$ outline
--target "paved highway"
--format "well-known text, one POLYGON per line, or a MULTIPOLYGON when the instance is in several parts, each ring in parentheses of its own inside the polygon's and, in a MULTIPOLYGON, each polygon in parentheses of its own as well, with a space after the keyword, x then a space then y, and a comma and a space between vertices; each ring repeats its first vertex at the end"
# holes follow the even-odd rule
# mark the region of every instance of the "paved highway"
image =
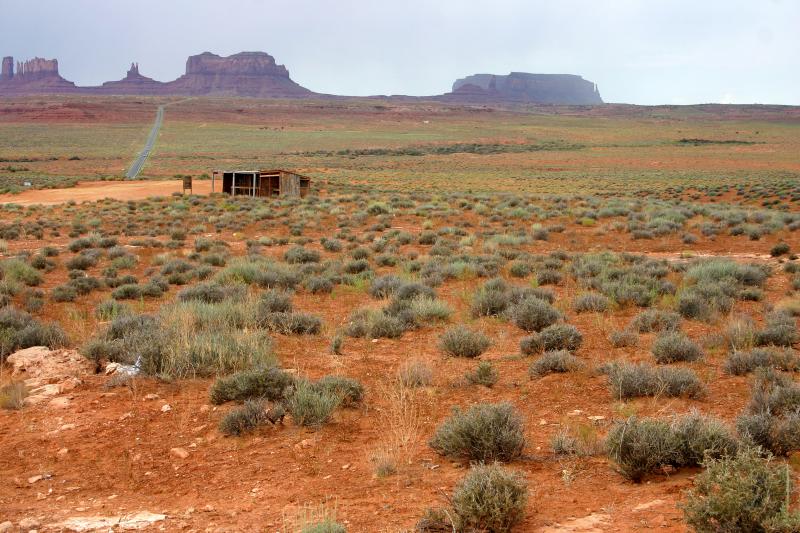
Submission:
POLYGON ((160 105, 157 110, 156 118, 143 150, 139 153, 128 170, 125 175, 128 179, 135 179, 141 171, 154 146, 163 121, 164 111, 164 106, 160 105))

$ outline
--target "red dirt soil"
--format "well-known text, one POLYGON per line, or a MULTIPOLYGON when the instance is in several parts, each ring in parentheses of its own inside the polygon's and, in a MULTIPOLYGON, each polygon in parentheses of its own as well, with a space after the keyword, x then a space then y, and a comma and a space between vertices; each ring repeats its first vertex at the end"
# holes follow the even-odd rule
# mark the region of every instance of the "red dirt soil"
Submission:
MULTIPOLYGON (((11 203, 21 205, 55 205, 64 203, 72 200, 79 203, 111 198, 118 200, 141 200, 155 196, 164 196, 182 192, 182 181, 173 179, 160 181, 93 181, 81 182, 73 188, 57 189, 30 190, 15 194, 8 194, 0 195, 0 203, 11 203)), ((193 181, 193 194, 208 195, 211 191, 211 180, 198 181, 193 181)))

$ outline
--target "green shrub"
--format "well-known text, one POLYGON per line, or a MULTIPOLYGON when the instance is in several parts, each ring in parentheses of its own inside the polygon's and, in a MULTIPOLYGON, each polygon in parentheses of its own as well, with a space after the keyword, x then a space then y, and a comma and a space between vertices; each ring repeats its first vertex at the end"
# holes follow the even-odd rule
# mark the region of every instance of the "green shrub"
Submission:
POLYGON ((676 313, 669 311, 654 309, 650 309, 641 312, 634 318, 629 327, 632 330, 641 333, 671 331, 679 330, 681 317, 676 313))
POLYGON ((511 461, 521 456, 525 443, 522 417, 509 402, 495 404, 475 404, 465 411, 455 408, 452 415, 439 426, 429 444, 438 452, 451 457, 480 461, 511 461))
POLYGON ((787 466, 776 464, 769 458, 763 459, 757 449, 744 448, 736 456, 712 459, 705 463, 706 469, 696 477, 693 490, 687 492, 685 502, 682 506, 687 524, 698 532, 762 532, 769 531, 768 527, 771 521, 779 520, 786 507, 787 497, 792 492, 792 479, 787 466))
POLYGON ((668 423, 653 419, 639 419, 634 416, 616 423, 609 432, 605 442, 609 456, 616 464, 621 474, 625 477, 637 483, 641 481, 647 473, 651 473, 663 466, 674 464, 680 459, 680 442, 668 423))
POLYGON ((538 334, 539 340, 543 350, 548 351, 562 350, 575 351, 581 346, 583 338, 581 334, 576 327, 568 324, 554 324, 545 328, 538 334))
POLYGON ((483 288, 474 295, 471 306, 472 315, 475 317, 484 316, 497 316, 506 311, 510 303, 510 296, 506 291, 492 290, 488 290, 483 288))
POLYGON ((624 347, 637 346, 639 338, 636 332, 628 329, 626 329, 613 331, 609 336, 609 341, 613 347, 624 347))
POLYGON ((772 247, 769 254, 773 257, 777 257, 788 254, 790 252, 790 248, 788 244, 784 242, 779 242, 772 247))
POLYGON ((57 323, 43 323, 35 319, 29 314, 9 306, 0 309, 0 363, 2 363, 8 355, 18 350, 35 346, 46 346, 54 349, 69 345, 69 338, 57 323))
POLYGON ((65 284, 54 287, 51 292, 51 297, 53 301, 58 302, 72 302, 76 300, 78 295, 76 290, 73 286, 68 284, 65 284))
POLYGON ((120 316, 133 314, 133 310, 126 304, 118 302, 114 300, 105 300, 96 306, 95 311, 95 316, 98 320, 105 321, 110 321, 120 316))
POLYGON ((480 361, 474 371, 468 372, 465 376, 468 382, 472 384, 481 385, 491 388, 495 384, 496 384, 499 378, 499 374, 490 361, 480 361))
POLYGON ((592 293, 586 293, 588 294, 579 295, 573 303, 573 308, 576 313, 593 312, 602 312, 608 310, 610 303, 608 298, 602 294, 592 293))
POLYGON ((320 261, 321 257, 320 253, 318 251, 305 248, 301 246, 293 246, 283 255, 287 263, 294 264, 316 263, 320 261))
POLYGON ((800 370, 800 359, 793 350, 789 349, 782 350, 765 348, 755 348, 748 351, 735 351, 729 354, 728 358, 724 364, 723 369, 728 373, 734 375, 745 375, 759 368, 772 368, 784 371, 796 371, 800 370))
POLYGON ((783 311, 776 311, 768 314, 765 319, 765 326, 763 330, 757 332, 755 341, 758 346, 784 346, 789 347, 800 340, 800 334, 798 331, 795 319, 789 314, 783 311))
POLYGON ((652 352, 657 362, 661 364, 672 363, 682 361, 696 361, 702 357, 702 353, 698 345, 691 340, 688 336, 683 333, 673 331, 660 334, 656 339, 652 347, 652 352))
POLYGON ((439 348, 448 355, 456 357, 462 357, 475 358, 482 354, 491 345, 491 341, 483 333, 472 330, 462 325, 458 325, 450 328, 439 338, 439 348))
POLYGON ((538 359, 531 364, 529 368, 529 375, 533 378, 541 377, 551 373, 565 373, 578 370, 582 365, 581 360, 566 350, 557 350, 555 351, 547 351, 538 359))
POLYGON ((559 312, 548 303, 538 298, 528 298, 513 306, 510 310, 510 316, 515 325, 528 332, 539 331, 546 327, 555 323, 560 317, 559 312))
POLYGON ((225 415, 222 419, 219 426, 220 431, 225 434, 231 436, 240 436, 254 430, 266 420, 266 413, 267 405, 265 401, 260 399, 254 400, 247 400, 242 407, 234 409, 225 415))
POLYGON ((301 381, 297 385, 296 390, 289 400, 288 408, 295 423, 302 426, 315 427, 321 426, 327 422, 341 402, 340 396, 334 392, 320 389, 309 383, 301 381))
POLYGON ((524 355, 532 355, 543 351, 543 346, 539 334, 534 334, 532 335, 523 337, 520 341, 520 352, 524 355))
POLYGON ((364 394, 364 387, 360 382, 352 378, 328 375, 321 378, 313 384, 313 388, 323 394, 330 394, 339 398, 339 405, 346 407, 350 407, 362 402, 364 394))
POLYGON ((691 412, 677 419, 672 425, 672 429, 678 439, 680 447, 677 466, 699 466, 709 459, 715 459, 734 456, 739 448, 739 444, 726 424, 717 419, 703 415, 696 411, 691 412))
POLYGON ((662 395, 668 397, 677 397, 700 398, 705 395, 706 388, 693 370, 687 368, 665 367, 654 367, 645 363, 638 364, 624 362, 622 363, 613 363, 605 369, 608 379, 608 385, 613 395, 620 399, 628 399, 638 397, 662 395))
POLYGON ((284 400, 291 395, 295 382, 294 377, 290 374, 277 367, 266 367, 243 370, 227 376, 217 378, 210 391, 210 400, 212 404, 218 405, 230 401, 241 401, 262 398, 274 402, 284 400))
POLYGON ((259 316, 259 324, 267 330, 287 335, 293 334, 302 335, 314 335, 320 333, 322 326, 322 321, 319 317, 307 313, 295 312, 274 312, 259 316))
POLYGON ((498 465, 483 465, 479 464, 472 467, 467 475, 456 487, 451 501, 455 517, 455 531, 484 531, 490 533, 504 533, 510 531, 523 519, 527 502, 527 489, 524 479, 519 475, 498 465))
POLYGON ((112 298, 119 300, 141 299, 144 295, 142 287, 136 284, 126 284, 118 287, 112 291, 112 298))

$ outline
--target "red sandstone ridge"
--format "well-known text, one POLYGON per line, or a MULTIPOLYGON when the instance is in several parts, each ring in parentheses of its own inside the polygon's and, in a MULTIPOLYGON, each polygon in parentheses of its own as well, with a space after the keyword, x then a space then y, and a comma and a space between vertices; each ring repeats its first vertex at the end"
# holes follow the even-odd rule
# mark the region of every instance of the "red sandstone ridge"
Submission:
POLYGON ((442 100, 480 102, 495 101, 526 103, 572 105, 591 105, 603 103, 596 85, 576 75, 562 74, 535 74, 519 72, 513 72, 507 75, 478 74, 457 80, 453 85, 452 92, 442 96, 442 100))

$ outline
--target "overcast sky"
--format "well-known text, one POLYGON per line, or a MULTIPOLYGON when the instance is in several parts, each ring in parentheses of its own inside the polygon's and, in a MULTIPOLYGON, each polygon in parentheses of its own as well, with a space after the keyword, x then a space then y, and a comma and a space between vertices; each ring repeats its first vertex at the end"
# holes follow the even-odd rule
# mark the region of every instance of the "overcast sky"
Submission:
POLYGON ((139 61, 141 74, 166 82, 183 74, 187 56, 207 51, 227 55, 241 51, 267 51, 288 68, 293 80, 316 92, 353 95, 392 94, 431 95, 449 91, 454 79, 475 73, 505 74, 511 71, 578 74, 596 83, 605 101, 643 104, 716 102, 800 104, 800 0, 392 0, 1 0, 0 55, 13 55, 17 60, 35 57, 58 58, 62 76, 83 86, 122 78, 132 61, 139 61))

